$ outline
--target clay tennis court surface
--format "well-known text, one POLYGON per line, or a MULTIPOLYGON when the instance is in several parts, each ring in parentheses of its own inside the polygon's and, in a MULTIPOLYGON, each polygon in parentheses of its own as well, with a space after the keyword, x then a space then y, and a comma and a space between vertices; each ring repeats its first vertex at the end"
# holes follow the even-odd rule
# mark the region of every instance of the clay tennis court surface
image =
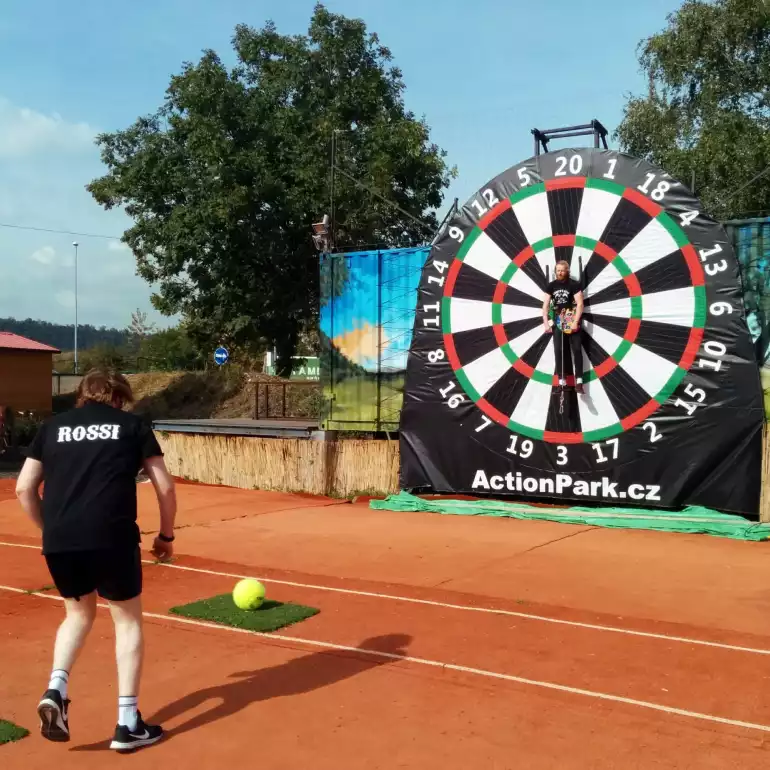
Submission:
MULTIPOLYGON (((72 742, 52 745, 38 735, 35 707, 49 674, 54 632, 63 610, 52 589, 30 594, 50 584, 34 533, 12 496, 12 481, 0 482, 0 717, 30 728, 31 736, 0 748, 1 768, 101 768, 112 762, 146 768, 162 766, 293 768, 484 768, 767 768, 770 761, 770 552, 768 545, 697 536, 615 531, 550 523, 371 511, 367 505, 293 495, 187 485, 179 485, 178 558, 171 566, 146 565, 147 658, 140 706, 145 717, 161 720, 169 733, 162 743, 130 756, 113 757, 107 747, 117 718, 112 627, 104 609, 70 681, 72 742), (270 598, 318 606, 320 615, 266 637, 191 622, 167 614, 169 607, 230 590, 239 575, 263 578, 270 598)), ((142 530, 149 534, 158 526, 152 487, 139 486, 142 530)))

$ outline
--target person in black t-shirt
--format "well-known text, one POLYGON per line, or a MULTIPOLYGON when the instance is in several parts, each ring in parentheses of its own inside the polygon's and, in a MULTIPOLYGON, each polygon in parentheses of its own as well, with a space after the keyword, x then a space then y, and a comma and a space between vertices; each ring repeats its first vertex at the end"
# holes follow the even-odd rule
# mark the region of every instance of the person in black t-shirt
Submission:
POLYGON ((152 431, 139 417, 121 410, 134 400, 129 383, 124 376, 96 370, 86 375, 79 386, 76 408, 45 421, 34 438, 15 488, 23 508, 42 531, 43 553, 53 580, 65 603, 66 616, 57 633, 51 679, 38 707, 42 735, 52 741, 69 741, 69 702, 67 695, 69 675, 95 619, 98 595, 109 602, 115 628, 119 691, 118 720, 111 748, 123 751, 149 745, 163 737, 162 727, 145 724, 138 709, 137 700, 143 657, 142 611, 142 573, 137 508, 136 476, 142 468, 153 483, 160 508, 160 525, 152 553, 161 560, 171 558, 176 502, 174 483, 165 466, 162 451, 152 431), (42 502, 38 488, 44 482, 42 502))
POLYGON ((556 279, 547 284, 542 310, 545 333, 554 333, 554 343, 556 363, 556 370, 560 386, 564 387, 566 383, 564 371, 564 337, 566 335, 574 366, 576 392, 583 393, 583 378, 582 343, 580 329, 580 321, 583 311, 583 294, 579 283, 569 277, 569 264, 565 261, 561 261, 556 264, 556 279), (554 315, 559 316, 564 310, 571 310, 574 314, 571 333, 565 335, 555 322, 552 327, 548 317, 551 303, 553 303, 554 315))

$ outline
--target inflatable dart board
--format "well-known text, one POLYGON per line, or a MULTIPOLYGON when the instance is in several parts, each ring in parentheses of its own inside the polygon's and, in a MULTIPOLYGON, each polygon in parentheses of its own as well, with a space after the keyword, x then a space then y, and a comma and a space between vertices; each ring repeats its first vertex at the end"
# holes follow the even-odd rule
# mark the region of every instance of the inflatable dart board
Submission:
POLYGON ((401 488, 463 493, 666 507, 695 504, 752 515, 759 507, 763 407, 760 380, 745 319, 738 264, 723 228, 710 218, 686 187, 649 163, 610 150, 576 149, 539 155, 502 173, 473 196, 442 232, 423 268, 408 361, 401 430, 401 488), (585 309, 581 324, 584 394, 568 389, 560 409, 553 334, 543 332, 543 295, 558 260, 566 260, 583 287, 585 309))

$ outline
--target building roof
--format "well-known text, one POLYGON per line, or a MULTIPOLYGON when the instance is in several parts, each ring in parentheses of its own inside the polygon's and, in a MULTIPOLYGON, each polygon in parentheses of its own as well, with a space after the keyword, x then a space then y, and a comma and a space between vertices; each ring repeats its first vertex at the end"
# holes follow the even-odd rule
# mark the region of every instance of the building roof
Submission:
POLYGON ((44 344, 9 332, 0 331, 0 350, 17 350, 60 353, 59 349, 44 344))

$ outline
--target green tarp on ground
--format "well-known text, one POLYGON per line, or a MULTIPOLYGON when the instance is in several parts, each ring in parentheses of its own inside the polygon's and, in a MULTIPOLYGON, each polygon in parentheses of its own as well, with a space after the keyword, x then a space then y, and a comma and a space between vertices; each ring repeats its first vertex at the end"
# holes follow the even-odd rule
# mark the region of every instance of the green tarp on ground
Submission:
POLYGON ((741 516, 722 513, 705 507, 691 506, 679 511, 606 507, 596 508, 577 506, 561 508, 547 508, 518 503, 484 500, 424 499, 402 491, 383 500, 371 500, 370 507, 377 510, 416 511, 469 516, 493 516, 532 520, 554 521, 582 525, 615 528, 640 529, 697 534, 705 534, 749 541, 761 541, 770 539, 770 524, 761 524, 750 521, 741 516))

